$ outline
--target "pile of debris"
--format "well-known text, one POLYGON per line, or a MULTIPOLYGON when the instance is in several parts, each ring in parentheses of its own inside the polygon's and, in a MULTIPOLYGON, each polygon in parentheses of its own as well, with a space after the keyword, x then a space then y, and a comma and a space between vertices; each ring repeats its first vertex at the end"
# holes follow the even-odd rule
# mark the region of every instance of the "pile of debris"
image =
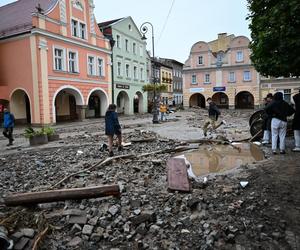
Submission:
MULTIPOLYGON (((145 131, 136 131, 125 135, 125 142, 130 144, 114 158, 107 158, 107 152, 102 152, 98 149, 105 141, 105 137, 99 136, 83 147, 69 147, 52 148, 36 152, 16 153, 0 158, 0 191, 3 196, 12 193, 54 191, 58 189, 84 190, 88 187, 97 187, 102 188, 108 185, 114 185, 117 189, 113 196, 78 196, 65 200, 47 200, 55 202, 47 203, 44 195, 43 205, 39 202, 30 202, 40 204, 24 208, 0 205, 0 222, 2 234, 13 241, 14 249, 82 249, 119 249, 209 249, 218 248, 227 249, 258 248, 281 249, 290 245, 289 239, 295 235, 287 229, 286 221, 282 219, 282 212, 276 205, 275 201, 266 198, 266 189, 255 189, 249 185, 243 188, 239 182, 246 179, 251 183, 255 183, 255 178, 245 172, 238 174, 214 176, 204 183, 191 180, 188 192, 170 191, 167 178, 167 163, 174 153, 190 148, 180 142, 158 138, 155 134, 145 131)), ((15 199, 21 204, 22 199, 15 199)), ((78 138, 77 143, 82 139, 78 138)))

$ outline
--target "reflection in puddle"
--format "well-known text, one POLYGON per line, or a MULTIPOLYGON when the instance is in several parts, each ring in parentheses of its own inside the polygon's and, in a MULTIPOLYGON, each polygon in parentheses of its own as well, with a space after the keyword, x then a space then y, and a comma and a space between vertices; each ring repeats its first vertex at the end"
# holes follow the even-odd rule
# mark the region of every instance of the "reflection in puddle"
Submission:
POLYGON ((186 159, 190 162, 191 166, 190 172, 192 172, 191 174, 197 177, 203 175, 211 173, 221 173, 248 163, 252 163, 256 161, 260 161, 264 159, 264 155, 261 149, 257 145, 245 143, 236 143, 235 146, 240 148, 240 151, 232 147, 227 145, 205 146, 200 146, 199 149, 194 151, 185 153, 184 155, 186 159))

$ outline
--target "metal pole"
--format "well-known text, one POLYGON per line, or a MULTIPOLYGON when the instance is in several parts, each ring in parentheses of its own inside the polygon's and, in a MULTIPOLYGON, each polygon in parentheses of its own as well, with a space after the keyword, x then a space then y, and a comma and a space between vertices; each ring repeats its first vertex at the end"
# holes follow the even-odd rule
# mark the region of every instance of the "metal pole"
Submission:
POLYGON ((152 36, 152 52, 153 60, 152 73, 154 89, 153 93, 154 97, 153 106, 153 121, 152 119, 153 124, 155 124, 159 123, 158 118, 157 100, 156 91, 156 74, 155 61, 156 63, 155 56, 155 52, 154 47, 155 49, 154 42, 154 30, 153 26, 150 22, 146 22, 141 25, 140 30, 143 35, 143 38, 146 39, 145 35, 148 31, 148 29, 147 25, 149 25, 151 26, 152 36))

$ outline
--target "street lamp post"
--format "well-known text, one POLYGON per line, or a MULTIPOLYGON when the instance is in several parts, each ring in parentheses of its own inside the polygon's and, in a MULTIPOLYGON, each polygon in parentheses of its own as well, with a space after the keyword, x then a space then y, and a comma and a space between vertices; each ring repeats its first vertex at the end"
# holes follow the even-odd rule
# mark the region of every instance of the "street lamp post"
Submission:
POLYGON ((110 44, 112 53, 111 54, 111 73, 112 89, 112 104, 114 104, 114 67, 113 62, 114 64, 113 57, 113 48, 115 44, 115 41, 112 36, 109 39, 110 44))
POLYGON ((153 25, 149 22, 145 22, 141 25, 140 30, 141 34, 142 32, 142 40, 146 40, 147 39, 145 35, 148 31, 148 26, 151 26, 152 36, 152 55, 153 59, 152 70, 152 79, 154 87, 153 96, 154 94, 153 112, 153 121, 152 119, 153 124, 155 124, 159 123, 158 118, 157 100, 156 91, 156 85, 155 66, 155 60, 154 41, 154 30, 153 25))

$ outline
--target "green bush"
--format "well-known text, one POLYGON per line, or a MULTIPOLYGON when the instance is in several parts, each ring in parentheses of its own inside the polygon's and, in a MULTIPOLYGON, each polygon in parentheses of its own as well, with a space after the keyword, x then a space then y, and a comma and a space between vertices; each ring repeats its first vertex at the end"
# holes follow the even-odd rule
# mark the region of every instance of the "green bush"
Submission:
POLYGON ((49 127, 45 127, 41 129, 43 133, 49 136, 50 135, 51 135, 55 134, 55 130, 53 128, 49 127))

